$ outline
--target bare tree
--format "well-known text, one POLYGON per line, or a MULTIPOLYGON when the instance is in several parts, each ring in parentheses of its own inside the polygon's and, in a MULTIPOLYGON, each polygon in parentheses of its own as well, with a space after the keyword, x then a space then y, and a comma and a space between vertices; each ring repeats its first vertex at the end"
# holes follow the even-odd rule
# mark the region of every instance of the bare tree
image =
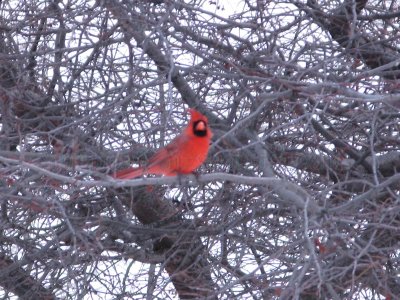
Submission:
POLYGON ((1 296, 5 299, 381 299, 395 299, 399 296, 400 178, 400 100, 399 3, 395 1, 247 1, 230 2, 188 0, 184 2, 155 0, 48 1, 27 1, 0 1, 0 197, 1 217, 0 276, 1 296), (196 176, 143 178, 117 181, 107 174, 132 164, 140 165, 157 149, 170 141, 187 121, 187 107, 197 108, 208 117, 214 135, 208 159, 196 176))

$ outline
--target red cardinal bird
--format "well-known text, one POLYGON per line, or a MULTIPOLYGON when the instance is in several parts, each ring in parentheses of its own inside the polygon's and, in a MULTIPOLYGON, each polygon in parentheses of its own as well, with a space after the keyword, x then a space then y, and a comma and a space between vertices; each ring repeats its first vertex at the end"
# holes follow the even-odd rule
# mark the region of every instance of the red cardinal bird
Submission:
POLYGON ((189 109, 191 116, 189 123, 182 133, 176 137, 166 146, 160 149, 152 156, 144 167, 134 168, 132 167, 118 171, 112 177, 122 179, 129 179, 139 177, 145 174, 150 174, 172 176, 191 173, 199 167, 204 162, 207 157, 210 142, 212 135, 211 129, 208 126, 208 119, 201 113, 194 109, 189 109))

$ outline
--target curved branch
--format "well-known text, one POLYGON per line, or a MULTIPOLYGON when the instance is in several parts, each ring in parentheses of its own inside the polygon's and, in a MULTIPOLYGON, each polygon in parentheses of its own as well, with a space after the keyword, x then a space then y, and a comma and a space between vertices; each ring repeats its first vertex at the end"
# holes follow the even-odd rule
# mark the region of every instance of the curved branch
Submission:
MULTIPOLYGON (((308 16, 321 26, 324 29, 329 32, 333 39, 344 48, 348 49, 348 53, 356 58, 363 60, 366 65, 373 69, 389 64, 398 59, 400 56, 399 52, 378 40, 373 40, 365 35, 361 29, 357 24, 358 15, 362 12, 367 2, 366 0, 359 0, 357 1, 346 1, 329 15, 323 12, 321 8, 313 1, 308 1, 307 6, 300 3, 295 3, 299 8, 306 12, 308 16)), ((382 76, 388 79, 398 79, 400 76, 400 63, 394 64, 396 65, 385 68, 385 72, 381 72, 382 76)))
POLYGON ((6 256, 2 253, 0 253, 0 285, 5 289, 11 291, 18 296, 21 300, 36 299, 51 300, 56 298, 53 294, 48 291, 42 284, 36 281, 36 279, 31 276, 16 262, 6 256))

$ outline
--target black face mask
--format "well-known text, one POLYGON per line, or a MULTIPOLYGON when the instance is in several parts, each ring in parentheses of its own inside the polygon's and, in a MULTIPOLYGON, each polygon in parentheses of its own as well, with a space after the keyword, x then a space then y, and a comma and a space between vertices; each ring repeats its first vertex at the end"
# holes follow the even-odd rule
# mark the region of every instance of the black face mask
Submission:
POLYGON ((207 125, 205 121, 201 120, 200 120, 193 123, 193 131, 194 135, 199 137, 203 137, 207 135, 207 125), (203 126, 199 126, 200 123, 203 126), (203 129, 198 129, 199 127, 203 129))

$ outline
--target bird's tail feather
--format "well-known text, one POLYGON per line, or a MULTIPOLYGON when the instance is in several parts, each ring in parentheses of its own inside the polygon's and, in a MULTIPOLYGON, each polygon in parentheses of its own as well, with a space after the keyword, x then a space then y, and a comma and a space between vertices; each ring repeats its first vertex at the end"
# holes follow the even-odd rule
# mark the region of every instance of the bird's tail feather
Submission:
POLYGON ((130 179, 139 177, 143 175, 144 173, 144 172, 143 168, 138 168, 128 167, 130 168, 123 169, 118 171, 113 174, 113 177, 117 179, 130 179))

